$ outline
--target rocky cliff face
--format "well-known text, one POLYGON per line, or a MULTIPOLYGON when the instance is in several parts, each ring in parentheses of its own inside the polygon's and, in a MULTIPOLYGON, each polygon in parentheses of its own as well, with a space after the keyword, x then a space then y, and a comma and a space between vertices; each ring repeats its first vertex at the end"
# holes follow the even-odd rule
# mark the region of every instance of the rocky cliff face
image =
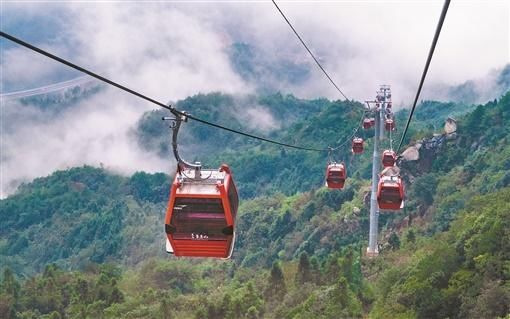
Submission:
POLYGON ((440 134, 435 134, 430 138, 426 138, 419 140, 413 145, 409 147, 402 153, 397 162, 397 164, 402 170, 402 175, 405 181, 412 183, 417 176, 429 172, 436 157, 439 153, 445 144, 456 139, 457 124, 455 119, 449 117, 446 119, 444 127, 444 132, 440 134))
MULTIPOLYGON (((386 168, 384 169, 381 174, 386 175, 401 175, 405 184, 410 185, 419 176, 429 172, 432 168, 433 163, 443 146, 450 141, 457 139, 457 124, 454 118, 448 117, 445 122, 444 128, 444 132, 440 134, 435 134, 430 138, 426 138, 419 140, 413 145, 407 148, 398 159, 396 167, 386 168)), ((370 207, 370 190, 367 190, 364 197, 364 204, 366 208, 370 207)))

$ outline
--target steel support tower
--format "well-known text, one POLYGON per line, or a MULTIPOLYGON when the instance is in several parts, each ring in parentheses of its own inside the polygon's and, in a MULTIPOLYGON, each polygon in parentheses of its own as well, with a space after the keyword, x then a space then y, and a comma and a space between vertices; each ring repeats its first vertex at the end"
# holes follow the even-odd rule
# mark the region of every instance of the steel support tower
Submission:
POLYGON ((381 142, 384 138, 385 122, 385 118, 387 103, 391 96, 390 86, 386 85, 381 85, 378 94, 382 99, 377 98, 375 110, 375 131, 373 155, 372 174, 372 182, 370 202, 370 210, 369 243, 367 250, 367 256, 371 257, 375 257, 379 255, 378 242, 378 224, 379 210, 377 200, 377 191, 379 179, 380 165, 381 161, 379 148, 381 142))

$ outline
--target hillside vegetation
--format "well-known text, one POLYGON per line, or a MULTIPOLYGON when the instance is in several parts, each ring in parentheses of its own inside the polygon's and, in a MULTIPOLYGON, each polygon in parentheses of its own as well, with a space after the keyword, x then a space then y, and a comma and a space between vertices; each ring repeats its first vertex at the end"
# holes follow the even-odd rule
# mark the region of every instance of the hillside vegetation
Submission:
MULTIPOLYGON (((0 277, 0 318, 362 318, 492 318, 509 316, 510 298, 510 92, 497 101, 473 107, 471 112, 461 116, 463 105, 424 102, 424 108, 442 107, 457 113, 458 129, 456 137, 429 148, 420 148, 420 160, 402 163, 402 172, 407 183, 407 206, 401 213, 380 215, 381 255, 375 259, 365 258, 368 224, 368 210, 365 199, 369 190, 370 151, 357 158, 346 155, 350 177, 344 190, 334 192, 322 187, 326 154, 299 153, 236 138, 204 132, 189 131, 185 137, 189 141, 219 144, 200 155, 212 165, 224 160, 232 166, 243 198, 237 221, 238 240, 232 261, 181 259, 164 256, 163 220, 170 180, 168 175, 139 172, 130 177, 117 176, 102 168, 84 167, 61 171, 22 186, 17 193, 2 201, 0 209, 0 264, 6 269, 0 277), (222 143, 229 146, 226 154, 219 150, 222 143)), ((266 99, 286 99, 290 111, 294 104, 311 105, 307 115, 290 120, 270 133, 272 137, 291 142, 333 144, 338 137, 347 135, 353 128, 340 124, 357 122, 356 102, 306 101, 275 95, 266 99)), ((162 136, 168 136, 167 128, 150 132, 158 113, 149 113, 141 120, 137 136, 156 152, 165 152, 162 136)), ((226 112, 219 112, 216 118, 196 107, 195 98, 206 106, 208 97, 221 108, 228 108, 228 96, 213 94, 190 98, 188 110, 198 116, 210 117, 216 121, 229 120, 226 112)), ((421 118, 408 140, 427 139, 439 131, 444 112, 438 112, 437 117, 421 118)), ((396 119, 406 116, 404 111, 396 119)))

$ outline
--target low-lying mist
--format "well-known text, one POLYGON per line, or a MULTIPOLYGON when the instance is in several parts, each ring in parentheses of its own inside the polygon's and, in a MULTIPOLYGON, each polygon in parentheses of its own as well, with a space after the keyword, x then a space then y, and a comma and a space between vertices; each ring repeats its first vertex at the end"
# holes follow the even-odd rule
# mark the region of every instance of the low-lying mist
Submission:
MULTIPOLYGON (((199 93, 222 92, 238 96, 279 91, 305 98, 341 98, 315 65, 271 3, 112 3, 4 3, 2 13, 4 31, 28 40, 41 47, 163 102, 180 100, 199 93), (49 16, 55 17, 44 29, 49 16)), ((391 84, 395 108, 410 106, 419 80, 440 10, 440 2, 411 1, 383 4, 370 2, 306 3, 281 3, 281 7, 318 58, 349 98, 361 101, 372 99, 379 84, 391 84)), ((173 172, 174 160, 142 149, 132 134, 142 114, 155 106, 112 88, 106 88, 57 113, 51 113, 29 103, 2 100, 1 181, 1 197, 11 194, 19 184, 60 169, 85 164, 104 167, 127 175, 137 170, 173 172)), ((510 86, 508 67, 501 69, 509 60, 508 2, 454 2, 451 7, 432 64, 421 99, 462 100, 467 103, 480 103, 496 98, 510 86)), ((64 66, 0 38, 2 48, 0 93, 31 88, 80 75, 64 66)), ((245 129, 268 134, 285 126, 285 119, 279 119, 265 106, 254 103, 234 110, 235 119, 246 124, 245 129)), ((202 146, 189 144, 189 151, 202 146)))

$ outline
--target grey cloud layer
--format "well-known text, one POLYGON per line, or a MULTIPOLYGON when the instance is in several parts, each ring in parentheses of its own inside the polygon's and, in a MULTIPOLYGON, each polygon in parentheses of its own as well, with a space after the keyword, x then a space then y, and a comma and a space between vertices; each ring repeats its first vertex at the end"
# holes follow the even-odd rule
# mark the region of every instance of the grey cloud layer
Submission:
MULTIPOLYGON (((276 85, 278 89, 302 97, 318 97, 341 98, 315 67, 286 24, 269 1, 252 3, 116 3, 3 3, 4 30, 15 34, 24 35, 43 47, 162 101, 176 100, 201 92, 219 91, 238 94, 254 92, 254 84, 243 79, 233 68, 229 60, 228 51, 233 42, 249 43, 258 49, 268 67, 286 60, 301 65, 306 65, 309 70, 303 82, 291 83, 266 72, 268 78, 257 79, 276 85), (42 20, 54 22, 50 30, 34 29, 42 20)), ((332 3, 281 2, 281 7, 333 77, 350 98, 361 100, 371 98, 378 85, 385 82, 392 85, 396 104, 409 105, 419 78, 441 7, 441 1, 341 2, 332 3)), ((2 132, 2 194, 10 192, 17 183, 69 166, 103 163, 121 172, 169 170, 170 163, 141 152, 128 133, 142 112, 154 107, 109 88, 82 103, 71 112, 42 121, 40 116, 30 117, 12 130, 2 132)), ((459 84, 470 78, 480 78, 488 72, 509 62, 509 3, 505 1, 458 1, 452 3, 428 78, 431 88, 434 83, 459 84)), ((25 89, 74 76, 66 67, 1 40, 5 48, 2 52, 2 87, 25 89)), ((261 108, 255 106, 239 118, 264 124, 263 129, 273 129, 279 126, 265 111, 261 119, 253 115, 261 108)), ((424 98, 444 97, 426 86, 424 98)), ((8 109, 18 106, 2 105, 4 114, 10 114, 8 109)))
MULTIPOLYGON (((216 90, 239 93, 252 90, 250 83, 245 83, 231 68, 226 51, 232 42, 244 42, 254 45, 267 55, 267 61, 277 63, 284 59, 312 64, 310 59, 270 2, 201 3, 171 2, 138 4, 134 3, 101 3, 4 5, 4 14, 30 12, 27 23, 44 18, 46 13, 58 16, 62 28, 39 42, 57 47, 62 43, 73 47, 67 53, 72 59, 163 99, 178 99, 195 93, 216 90)), ((341 1, 337 2, 281 2, 281 6, 306 41, 349 97, 364 101, 382 81, 393 85, 397 102, 408 103, 415 89, 422 70, 443 1, 341 1)), ((509 62, 509 1, 463 1, 452 3, 428 78, 430 82, 459 84, 468 79, 482 77, 490 70, 500 67, 509 62)), ((325 96, 332 98, 340 98, 318 70, 312 69, 307 82, 299 84, 282 83, 277 87, 303 97, 325 96)), ((44 78, 51 68, 62 67, 34 59, 33 77, 26 76, 29 72, 15 80, 31 85, 30 79, 44 78)), ((6 83, 17 77, 10 70, 16 63, 15 59, 9 59, 1 64, 6 70, 6 83)), ((21 53, 22 64, 28 68, 27 58, 21 53)), ((9 49, 4 55, 9 57, 9 49)))

